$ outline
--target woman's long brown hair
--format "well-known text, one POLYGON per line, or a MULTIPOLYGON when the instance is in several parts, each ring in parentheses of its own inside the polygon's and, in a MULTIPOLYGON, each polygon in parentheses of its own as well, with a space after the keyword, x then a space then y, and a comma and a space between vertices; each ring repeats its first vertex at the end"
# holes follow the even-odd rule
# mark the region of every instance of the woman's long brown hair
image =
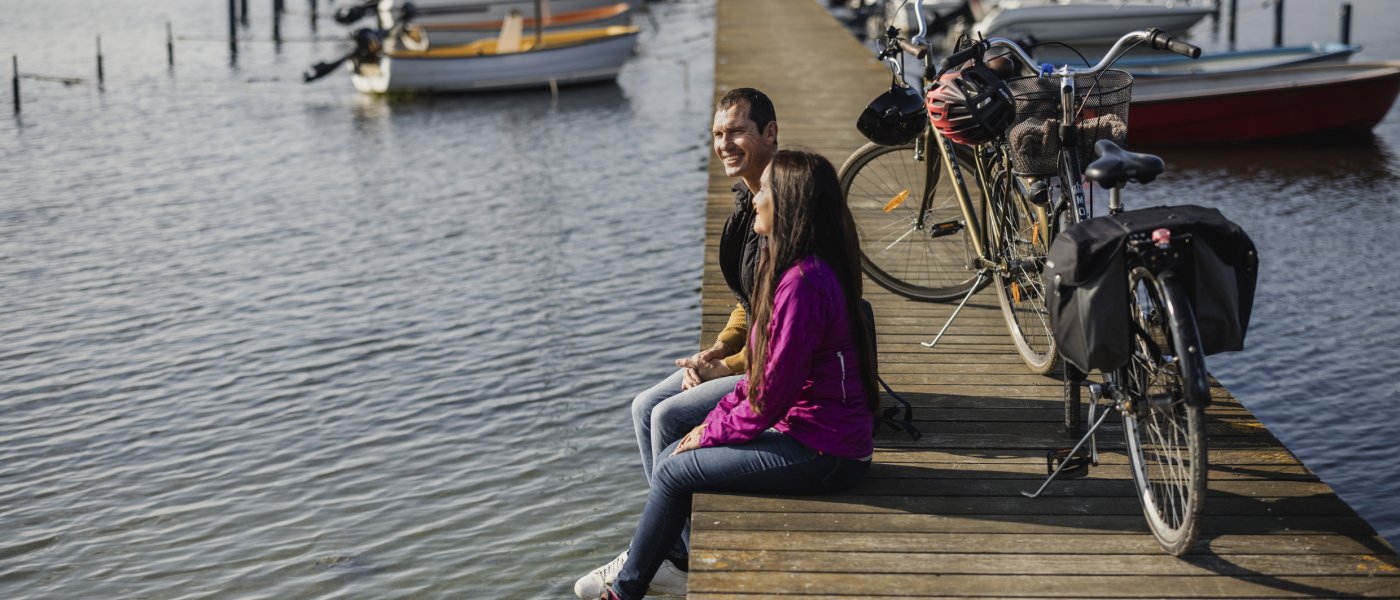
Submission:
POLYGON ((751 354, 747 373, 750 406, 758 413, 763 409, 764 367, 769 351, 769 328, 776 288, 784 273, 808 255, 816 255, 834 271, 844 295, 848 321, 859 358, 859 372, 872 414, 877 414, 878 396, 875 349, 860 308, 862 293, 859 242, 853 218, 840 187, 835 169, 827 159, 815 153, 782 149, 772 158, 769 197, 773 205, 774 220, 766 247, 761 253, 754 292, 751 354))

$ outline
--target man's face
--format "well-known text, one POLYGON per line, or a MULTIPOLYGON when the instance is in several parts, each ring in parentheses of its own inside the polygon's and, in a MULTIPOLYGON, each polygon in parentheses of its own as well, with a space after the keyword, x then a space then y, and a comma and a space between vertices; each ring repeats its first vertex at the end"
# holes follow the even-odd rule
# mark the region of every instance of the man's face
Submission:
POLYGON ((760 131, 755 123, 748 118, 749 107, 747 102, 741 101, 715 114, 712 132, 713 146, 716 156, 721 158, 726 176, 757 180, 772 157, 776 146, 776 124, 771 122, 765 131, 760 131))

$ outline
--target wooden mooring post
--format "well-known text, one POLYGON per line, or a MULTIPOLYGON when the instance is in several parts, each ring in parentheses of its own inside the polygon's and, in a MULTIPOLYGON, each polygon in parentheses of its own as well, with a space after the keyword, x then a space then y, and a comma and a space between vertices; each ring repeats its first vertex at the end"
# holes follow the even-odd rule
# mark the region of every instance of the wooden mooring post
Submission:
POLYGON ((1274 0, 1274 47, 1282 47, 1283 43, 1283 26, 1284 0, 1274 0))
POLYGON ((12 55, 12 82, 13 104, 13 112, 18 115, 21 111, 20 80, 18 68, 17 55, 12 55))
POLYGON ((282 43, 280 21, 282 13, 282 0, 272 0, 272 16, 273 22, 272 33, 273 41, 278 49, 282 43))
POLYGON ((175 62, 174 47, 173 28, 171 22, 167 21, 166 26, 167 39, 166 42, 167 50, 168 68, 173 70, 175 62))
MULTIPOLYGON (((228 11, 229 19, 228 23, 229 43, 230 53, 235 60, 238 52, 237 39, 238 7, 237 0, 228 0, 228 11)), ((246 0, 244 6, 246 10, 246 0)))
POLYGON ((1351 37, 1352 3, 1343 3, 1340 8, 1340 42, 1349 46, 1351 37))
POLYGON ((104 61, 102 51, 101 37, 99 33, 96 38, 96 47, 97 51, 96 56, 97 78, 99 92, 103 90, 105 81, 104 72, 104 61))
POLYGON ((1236 47, 1237 35, 1238 0, 1229 0, 1228 17, 1228 45, 1230 50, 1234 51, 1236 47))

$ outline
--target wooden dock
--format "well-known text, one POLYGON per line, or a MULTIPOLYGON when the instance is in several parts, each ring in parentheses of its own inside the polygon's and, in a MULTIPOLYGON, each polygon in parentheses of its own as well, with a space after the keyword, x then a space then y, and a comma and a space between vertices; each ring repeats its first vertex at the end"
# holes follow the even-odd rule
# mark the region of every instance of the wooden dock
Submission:
MULTIPOLYGON (((882 427, 869 479, 847 495, 810 497, 698 496, 694 507, 689 598, 1016 597, 1400 597, 1400 562, 1393 548, 1223 388, 1215 387, 1216 402, 1209 411, 1210 479, 1203 533, 1194 553, 1180 559, 1162 553, 1148 531, 1126 469, 1119 427, 1100 437, 1105 462, 1086 478, 1053 484, 1047 496, 1031 501, 1018 493, 1036 487, 1045 472, 1045 450, 1068 445, 1057 432, 1061 389, 1058 380, 1029 374, 1014 351, 994 297, 987 291, 975 297, 935 351, 922 347, 952 311, 952 304, 907 302, 868 282, 865 293, 877 311, 881 373, 891 386, 914 403, 922 441, 882 427)), ((761 88, 775 100, 783 147, 801 146, 825 154, 838 166, 865 141, 853 127, 861 108, 889 85, 889 73, 814 0, 717 0, 715 98, 734 87, 761 88)), ((702 336, 706 346, 722 326, 734 301, 715 265, 719 228, 732 206, 731 181, 712 163, 708 193, 702 336)))

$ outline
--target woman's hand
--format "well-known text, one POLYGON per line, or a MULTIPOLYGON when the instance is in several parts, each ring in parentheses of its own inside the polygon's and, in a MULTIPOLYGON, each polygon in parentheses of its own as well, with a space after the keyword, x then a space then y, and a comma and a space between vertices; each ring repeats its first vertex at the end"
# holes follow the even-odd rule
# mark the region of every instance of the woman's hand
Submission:
POLYGON ((692 450, 700 448, 700 442, 704 432, 706 425, 702 423, 690 431, 680 442, 672 455, 673 456, 692 450))

